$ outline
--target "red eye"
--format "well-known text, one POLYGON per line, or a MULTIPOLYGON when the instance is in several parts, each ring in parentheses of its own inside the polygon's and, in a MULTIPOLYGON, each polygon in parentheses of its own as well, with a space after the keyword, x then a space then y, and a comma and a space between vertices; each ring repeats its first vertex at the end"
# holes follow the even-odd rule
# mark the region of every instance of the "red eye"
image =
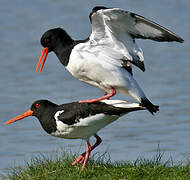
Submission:
POLYGON ((40 108, 40 104, 35 104, 36 109, 37 108, 40 108))
POLYGON ((44 40, 45 43, 49 43, 50 42, 50 38, 49 40, 48 38, 44 40))

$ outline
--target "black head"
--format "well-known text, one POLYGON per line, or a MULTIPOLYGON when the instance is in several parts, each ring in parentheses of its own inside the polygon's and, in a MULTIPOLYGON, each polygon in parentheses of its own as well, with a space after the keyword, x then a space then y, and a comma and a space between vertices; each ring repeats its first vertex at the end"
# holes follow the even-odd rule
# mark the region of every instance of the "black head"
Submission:
POLYGON ((60 56, 61 52, 66 48, 66 49, 72 45, 74 41, 75 40, 72 40, 70 36, 66 33, 66 31, 60 28, 55 28, 47 31, 42 35, 41 39, 41 43, 43 47, 43 49, 40 57, 36 68, 36 73, 37 71, 41 72, 43 68, 49 52, 54 51, 58 58, 63 56, 60 56), (40 67, 40 63, 41 65, 41 67, 40 67), (42 61, 42 65, 41 62, 42 61), (42 60, 43 59, 43 62, 42 60))
POLYGON ((49 52, 53 50, 57 47, 61 45, 62 46, 64 46, 69 44, 73 42, 73 41, 70 36, 66 33, 66 31, 60 28, 53 28, 55 29, 51 29, 45 32, 42 36, 40 42, 41 40, 41 45, 44 47, 48 48, 48 50, 49 52))
POLYGON ((53 110, 57 105, 47 100, 39 100, 35 101, 31 106, 31 110, 33 111, 33 116, 36 116, 39 120, 42 116, 43 115, 48 112, 53 111, 53 110))
POLYGON ((91 17, 93 13, 97 12, 98 10, 105 9, 109 9, 107 7, 101 6, 98 6, 94 7, 89 15, 89 18, 91 22, 91 17))
POLYGON ((25 118, 29 116, 33 116, 37 117, 40 121, 41 123, 42 117, 43 115, 47 117, 54 111, 57 111, 55 110, 56 108, 54 107, 59 106, 47 100, 38 100, 36 101, 32 104, 31 109, 30 109, 24 113, 13 118, 5 123, 5 124, 9 124, 25 118))

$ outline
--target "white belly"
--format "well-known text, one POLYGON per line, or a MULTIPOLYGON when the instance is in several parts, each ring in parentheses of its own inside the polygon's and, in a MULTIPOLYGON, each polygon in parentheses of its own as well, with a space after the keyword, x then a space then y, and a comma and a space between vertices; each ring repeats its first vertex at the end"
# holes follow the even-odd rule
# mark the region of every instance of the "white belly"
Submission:
POLYGON ((116 89, 123 86, 125 87, 126 85, 126 79, 123 75, 127 73, 122 67, 116 66, 107 62, 101 62, 101 60, 97 61, 97 57, 92 58, 95 55, 91 55, 88 59, 80 59, 78 62, 76 57, 72 54, 74 56, 70 58, 69 64, 65 68, 76 78, 93 86, 95 86, 99 88, 104 91, 109 92, 109 90, 113 87, 116 89))
POLYGON ((115 59, 111 57, 103 51, 97 50, 96 52, 96 48, 90 48, 90 51, 85 49, 82 44, 77 46, 79 47, 74 48, 71 53, 68 65, 66 67, 67 70, 76 78, 91 85, 99 88, 103 91, 109 93, 111 88, 114 88, 117 92, 134 97, 135 99, 140 100, 139 96, 140 97, 144 97, 145 96, 143 92, 137 83, 129 72, 125 70, 122 66, 122 61, 119 59, 115 59))
POLYGON ((70 139, 88 139, 92 136, 98 131, 114 121, 119 118, 119 116, 113 115, 113 116, 102 114, 97 114, 83 119, 79 119, 79 122, 73 125, 67 125, 60 121, 56 121, 57 127, 57 131, 51 134, 51 135, 63 138, 70 139))

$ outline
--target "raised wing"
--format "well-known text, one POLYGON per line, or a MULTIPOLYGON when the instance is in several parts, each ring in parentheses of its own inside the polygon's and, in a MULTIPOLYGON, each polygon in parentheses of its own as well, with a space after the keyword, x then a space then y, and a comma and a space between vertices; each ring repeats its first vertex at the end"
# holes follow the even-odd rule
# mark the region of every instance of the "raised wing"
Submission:
MULTIPOLYGON (((127 37, 129 34, 133 38, 151 39, 157 41, 168 41, 168 42, 172 41, 176 41, 182 43, 184 40, 180 37, 171 31, 152 21, 147 19, 144 17, 124 10, 119 8, 115 8, 111 9, 102 9, 97 11, 96 14, 97 14, 103 18, 105 23, 110 29, 113 33, 126 33, 127 37)), ((93 15, 92 18, 93 20, 93 15)))
POLYGON ((102 46, 103 45, 110 47, 114 50, 118 51, 132 63, 138 67, 143 71, 145 71, 144 62, 144 58, 142 49, 136 44, 135 39, 136 38, 149 39, 157 41, 174 41, 181 42, 185 41, 180 37, 171 31, 163 27, 156 23, 145 18, 141 16, 124 10, 119 8, 114 8, 110 9, 102 6, 96 6, 92 11, 89 16, 92 24, 92 32, 90 36, 90 40, 93 41, 102 46))
POLYGON ((108 37, 105 31, 106 31, 105 27, 104 20, 101 14, 98 14, 94 15, 94 13, 89 16, 92 24, 92 33, 90 37, 90 39, 92 39, 98 41, 102 39, 102 38, 106 38, 108 37))

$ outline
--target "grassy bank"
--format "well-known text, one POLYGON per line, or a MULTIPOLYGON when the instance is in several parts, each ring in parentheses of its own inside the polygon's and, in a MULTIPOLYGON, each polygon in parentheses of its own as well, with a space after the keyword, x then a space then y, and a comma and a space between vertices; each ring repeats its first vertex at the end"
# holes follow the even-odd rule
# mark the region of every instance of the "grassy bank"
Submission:
POLYGON ((57 157, 53 159, 42 156, 32 159, 25 167, 19 168, 12 168, 7 176, 1 178, 16 180, 60 180, 77 180, 81 179, 85 180, 89 179, 91 180, 95 179, 104 180, 122 180, 126 179, 128 180, 157 179, 163 180, 166 179, 184 179, 190 180, 190 162, 187 162, 186 165, 175 164, 170 160, 166 162, 162 162, 162 154, 158 153, 155 157, 149 160, 145 159, 139 159, 134 162, 116 163, 110 162, 109 158, 104 155, 97 158, 91 158, 84 172, 80 171, 81 166, 79 165, 73 167, 71 164, 75 157, 70 155, 71 156, 67 156, 64 152, 62 157, 57 157))

